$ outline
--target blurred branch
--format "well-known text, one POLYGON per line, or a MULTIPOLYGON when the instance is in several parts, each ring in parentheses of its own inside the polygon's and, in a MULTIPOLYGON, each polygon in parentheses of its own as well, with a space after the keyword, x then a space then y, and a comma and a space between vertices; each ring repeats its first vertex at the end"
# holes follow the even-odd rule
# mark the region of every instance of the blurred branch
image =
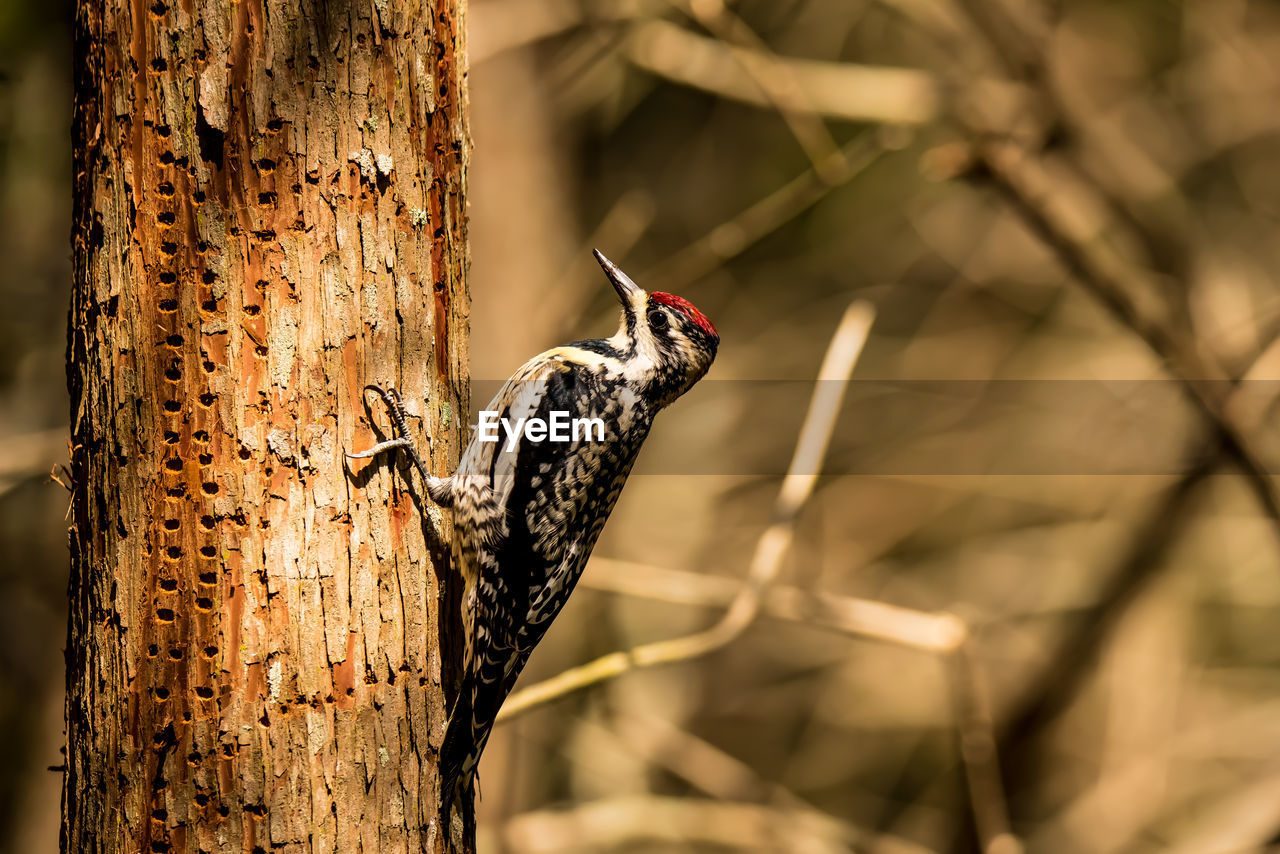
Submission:
POLYGON ((663 768, 720 801, 753 801, 767 799, 779 811, 785 810, 805 820, 839 827, 841 839, 855 841, 844 848, 848 851, 915 851, 925 854, 929 850, 899 837, 872 833, 829 815, 815 808, 778 783, 765 780, 744 762, 710 743, 663 719, 624 712, 615 720, 618 732, 652 764, 663 768))
POLYGON ((1225 461, 1239 467, 1276 536, 1280 538, 1280 506, 1272 477, 1248 430, 1258 425, 1257 413, 1243 413, 1236 401, 1245 399, 1216 362, 1201 350, 1193 335, 1183 338, 1173 331, 1173 323, 1152 314, 1134 295, 1132 283, 1145 275, 1086 232, 1082 220, 1065 215, 1054 202, 1065 194, 1056 189, 1050 174, 1035 158, 1012 143, 980 139, 975 148, 981 170, 1031 230, 1041 238, 1075 279, 1123 326, 1140 338, 1165 364, 1212 429, 1214 447, 1169 493, 1138 536, 1098 602, 1025 692, 1006 725, 1000 742, 1006 780, 1011 790, 1027 796, 1030 781, 1039 774, 1032 746, 1077 694, 1121 618, 1157 574, 1177 536, 1191 520, 1191 499, 1200 483, 1225 461))
POLYGON ((709 274, 725 263, 816 204, 837 188, 846 184, 872 164, 886 148, 882 140, 862 134, 845 146, 825 164, 825 169, 807 171, 713 229, 643 275, 644 281, 662 281, 664 287, 676 292, 682 291, 687 285, 709 274), (831 169, 841 169, 838 180, 830 181, 831 169))
MULTIPOLYGON (((1105 179, 1076 146, 1062 161, 1088 187, 1146 251, 1148 263, 1155 264, 1164 259, 1174 259, 1165 270, 1180 277, 1187 275, 1187 259, 1192 242, 1185 226, 1191 210, 1173 178, 1125 132, 1109 125, 1099 109, 1073 109, 1047 64, 1053 46, 1050 20, 1053 13, 1043 1, 1010 3, 1006 0, 952 0, 957 12, 969 22, 972 36, 966 39, 949 38, 957 52, 974 43, 985 43, 1008 74, 1037 96, 1027 102, 1039 112, 1045 133, 1062 133, 1088 140, 1102 157, 1105 179), (1138 189, 1138 199, 1125 189, 1138 189)), ((985 111, 985 105, 977 98, 969 101, 975 111, 985 111)), ((994 128, 1008 124, 1003 121, 985 126, 994 128)))
POLYGON ((1024 8, 1014 9, 1004 0, 953 0, 954 4, 982 35, 1006 71, 1018 79, 1040 81, 1044 71, 1043 53, 1047 46, 1049 32, 1046 25, 1035 17, 1035 1, 1019 0, 1024 8))
POLYGON ((876 0, 881 6, 895 13, 934 37, 941 38, 948 38, 960 33, 961 22, 949 3, 942 3, 937 0, 876 0))
MULTIPOLYGON (((741 74, 744 62, 773 71, 785 68, 790 90, 818 115, 852 121, 916 125, 926 123, 938 117, 942 97, 935 77, 921 70, 778 57, 731 47, 718 40, 700 36, 671 22, 653 20, 634 26, 625 48, 628 60, 639 68, 672 82, 759 107, 774 108, 776 103, 754 77, 741 74)), ((1011 86, 988 83, 994 95, 1011 93, 1011 86)))
POLYGON ((486 0, 469 5, 468 11, 468 30, 472 37, 468 46, 470 62, 475 65, 502 53, 562 34, 593 21, 625 21, 656 14, 665 5, 655 0, 612 0, 608 3, 594 4, 589 14, 580 0, 486 0))
POLYGON ((1149 585, 1177 540, 1178 534, 1186 529, 1192 517, 1192 500, 1199 488, 1221 461, 1212 454, 1173 485, 1134 537, 1132 545, 1097 598, 1097 604, 1087 612, 1018 699, 997 737, 1004 778, 1012 792, 1023 792, 1040 773, 1031 746, 1069 704, 1094 669, 1100 653, 1128 608, 1149 585))
MULTIPOLYGON (((1199 725, 1178 729, 1170 738, 1150 743, 1147 752, 1113 767, 1102 767, 1096 781, 1037 830, 1030 844, 1043 852, 1064 848, 1063 840, 1072 840, 1078 848, 1081 830, 1092 835, 1098 827, 1112 825, 1115 804, 1132 801, 1134 789, 1148 785, 1170 766, 1189 767, 1188 763, 1221 761, 1225 756, 1254 756, 1258 744, 1275 744, 1280 736, 1280 703, 1269 700, 1252 702, 1239 706, 1215 706, 1215 712, 1199 725)), ((1163 834, 1167 847, 1164 854, 1192 854, 1255 851, 1266 842, 1270 827, 1280 826, 1279 766, 1269 761, 1254 771, 1243 771, 1240 778, 1222 787, 1223 780, 1205 779, 1204 785, 1178 794, 1195 802, 1194 816, 1175 833, 1163 834)), ((1142 825, 1133 826, 1126 848, 1116 839, 1108 851, 1143 851, 1149 836, 1140 836, 1142 825)), ((1214 701, 1228 699, 1218 695, 1214 701)))
POLYGON ((1012 832, 993 719, 993 713, 984 675, 979 668, 970 641, 961 644, 949 655, 947 662, 956 720, 955 724, 979 849, 986 854, 1020 854, 1025 846, 1012 832))
POLYGON ((1273 761, 1258 778, 1230 786, 1217 797, 1196 805, 1195 816, 1176 842, 1165 849, 1166 854, 1203 854, 1207 852, 1275 852, 1280 843, 1275 831, 1280 825, 1280 768, 1273 761))
POLYGON ((838 180, 847 170, 848 165, 833 158, 838 152, 836 144, 822 118, 817 113, 789 64, 779 59, 750 27, 720 0, 671 0, 683 3, 682 8, 730 49, 731 54, 781 116, 808 157, 815 172, 829 183, 838 180))
MULTIPOLYGON (((1197 342, 1193 329, 1180 334, 1177 313, 1188 289, 1186 263, 1194 237, 1166 214, 1169 207, 1181 212, 1186 205, 1162 205, 1158 226, 1148 222, 1114 188, 1072 157, 1061 158, 1079 186, 1074 187, 1050 168, 1047 156, 1013 142, 1003 123, 979 118, 981 109, 958 115, 975 153, 976 173, 988 179, 1017 215, 1057 257, 1071 276, 1122 326, 1144 342, 1182 386, 1189 400, 1211 426, 1210 448, 1155 509, 1098 600, 1019 699, 999 738, 1005 780, 1024 805, 1032 796, 1033 782, 1044 775, 1032 746, 1078 694, 1116 626, 1159 571, 1179 534, 1193 518, 1192 499, 1201 483, 1224 462, 1233 462, 1241 471, 1276 534, 1280 536, 1280 509, 1274 484, 1250 432, 1260 427, 1260 409, 1242 413, 1244 395, 1232 389, 1232 379, 1197 342), (1152 264, 1169 257, 1181 291, 1155 279, 1143 264, 1114 251, 1101 237, 1101 227, 1066 205, 1086 186, 1143 246, 1152 264)), ((1139 147, 1112 134, 1099 134, 1095 121, 1075 118, 1059 96, 1045 62, 1050 38, 1038 4, 981 3, 974 0, 953 0, 1013 76, 1037 91, 1047 128, 1059 125, 1088 132, 1109 160, 1104 169, 1122 183, 1139 175, 1148 191, 1180 201, 1175 183, 1139 147)))
POLYGON ((615 718, 615 728, 649 763, 671 772, 704 793, 722 801, 754 801, 771 799, 776 806, 789 808, 808 807, 799 798, 779 784, 762 779, 749 765, 725 751, 666 720, 653 715, 640 715, 628 708, 620 712, 615 718))
POLYGON ((814 490, 850 375, 865 344, 874 318, 874 310, 870 304, 858 299, 845 311, 824 357, 794 455, 775 502, 774 519, 759 540, 746 578, 725 615, 711 628, 684 637, 652 643, 608 655, 510 695, 497 718, 502 721, 586 687, 620 676, 630 670, 693 659, 723 648, 741 635, 760 613, 767 591, 776 577, 793 540, 796 517, 814 490))
MULTIPOLYGON (((1149 272, 1109 249, 1092 227, 1054 201, 1071 194, 1038 157, 1012 141, 999 139, 997 127, 988 119, 961 122, 973 141, 977 163, 1022 219, 1058 257, 1063 265, 1117 321, 1138 335, 1182 383, 1194 405, 1224 434, 1228 453, 1246 473, 1261 504, 1280 530, 1280 505, 1266 469, 1220 387, 1229 377, 1192 336, 1182 337, 1173 330, 1169 288, 1151 280, 1149 272)), ((1052 120, 1078 125, 1055 89, 1045 62, 1049 46, 1048 9, 1039 3, 1011 4, 1005 0, 982 3, 971 0, 953 0, 1013 74, 1034 90, 1053 113, 1052 120)), ((1189 235, 1163 240, 1121 197, 1073 158, 1064 159, 1068 166, 1129 228, 1154 259, 1177 245, 1177 254, 1184 254, 1189 235)), ((1177 193, 1174 183, 1138 146, 1109 138, 1104 148, 1113 160, 1111 171, 1117 175, 1150 174, 1166 196, 1177 193)))
POLYGON ((6 437, 0 449, 0 479, 19 479, 47 473, 51 467, 68 460, 68 429, 65 425, 52 429, 6 437))
POLYGON ((1246 387, 1256 385, 1270 377, 1280 376, 1280 337, 1274 337, 1242 375, 1239 383, 1240 387, 1227 401, 1225 407, 1235 422, 1244 430, 1249 433, 1262 429, 1272 408, 1280 397, 1280 388, 1266 396, 1245 394, 1246 387))
MULTIPOLYGON (((869 600, 821 592, 813 592, 787 585, 774 585, 768 589, 762 604, 762 614, 771 618, 801 623, 936 653, 950 652, 963 643, 967 632, 964 622, 954 615, 918 611, 869 600)), ((595 558, 579 584, 587 588, 629 596, 698 607, 717 608, 729 605, 738 593, 740 582, 726 577, 686 572, 608 558, 595 558)))
MULTIPOLYGON (((988 179, 1016 213, 1077 280, 1120 324, 1137 334, 1155 354, 1168 363, 1173 373, 1185 383, 1227 380, 1227 375, 1188 341, 1180 340, 1171 330, 1163 314, 1168 310, 1161 300, 1161 286, 1148 280, 1147 275, 1110 248, 1103 240, 1096 223, 1069 205, 1070 190, 1035 156, 1013 141, 996 139, 975 128, 967 128, 974 136, 973 151, 978 175, 988 179)), ((1197 398, 1207 393, 1197 390, 1197 398)))
POLYGON ((1246 431, 1241 428, 1224 390, 1225 373, 1192 339, 1183 339, 1135 298, 1128 283, 1142 275, 1084 231, 1080 221, 1064 214, 1053 202, 1059 196, 1049 174, 1036 159, 1012 143, 987 139, 976 142, 975 155, 982 171, 1025 223, 1054 253, 1076 280, 1123 326, 1135 333, 1168 367, 1193 404, 1221 436, 1225 453, 1239 466, 1280 538, 1280 499, 1263 460, 1246 431))
MULTIPOLYGON (((635 848, 637 843, 702 844, 745 850, 790 851, 807 853, 844 852, 860 843, 843 824, 815 813, 798 814, 755 804, 649 796, 631 796, 590 802, 569 810, 529 812, 509 819, 502 831, 503 841, 515 854, 534 854, 635 848)), ((905 840, 876 836, 875 854, 928 854, 928 849, 905 840)))
MULTIPOLYGON (((807 592, 793 587, 774 585, 765 594, 762 612, 768 616, 809 624, 945 655, 959 744, 975 819, 975 828, 983 851, 1013 853, 1021 850, 1021 843, 1011 834, 988 692, 973 653, 965 623, 955 615, 927 613, 857 598, 807 592)), ((744 764, 663 721, 651 723, 668 733, 633 733, 633 739, 651 745, 651 751, 670 769, 718 797, 744 797, 770 784, 777 801, 793 806, 804 803, 783 788, 761 781, 744 764)), ((710 607, 731 603, 739 585, 730 579, 664 569, 625 561, 598 558, 580 583, 593 589, 681 604, 710 607)), ((641 728, 631 721, 628 732, 641 728)))
MULTIPOLYGON (((657 211, 653 194, 648 189, 632 188, 622 193, 601 217, 596 227, 568 260, 563 275, 565 280, 585 291, 588 285, 595 282, 600 270, 591 253, 594 247, 607 247, 613 257, 625 258, 653 224, 657 211)), ((580 314, 587 309, 585 305, 577 312, 563 313, 559 320, 562 335, 574 335, 584 321, 580 314)))

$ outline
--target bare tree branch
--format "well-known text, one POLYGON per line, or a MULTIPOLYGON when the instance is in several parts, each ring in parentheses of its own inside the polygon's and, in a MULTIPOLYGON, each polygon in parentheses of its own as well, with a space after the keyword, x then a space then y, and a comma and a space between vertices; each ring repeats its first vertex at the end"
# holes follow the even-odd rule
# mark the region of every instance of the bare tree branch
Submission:
POLYGON ((796 59, 783 59, 757 51, 749 52, 691 32, 671 22, 654 20, 634 26, 625 48, 627 59, 636 67, 674 83, 706 91, 719 96, 765 108, 776 108, 776 102, 754 77, 741 74, 744 61, 765 68, 785 67, 795 95, 816 113, 832 118, 893 124, 921 125, 938 117, 941 95, 934 77, 920 70, 796 59))
POLYGON ((808 170, 707 233, 643 275, 646 280, 662 282, 664 286, 676 291, 705 276, 816 204, 837 188, 851 181, 879 158, 885 149, 884 142, 872 136, 861 135, 829 158, 823 170, 808 170), (831 181, 832 170, 840 170, 840 179, 831 181))
MULTIPOLYGON (((964 642, 967 632, 964 622, 955 615, 920 611, 869 600, 775 584, 768 589, 762 604, 762 614, 772 618, 805 624, 936 653, 950 652, 964 642)), ((583 587, 640 598, 711 608, 727 607, 740 590, 740 582, 727 577, 693 573, 607 558, 594 558, 579 584, 583 587)))
POLYGON ((848 165, 832 158, 840 152, 822 118, 809 100, 807 92, 793 73, 790 65, 778 59, 751 28, 721 0, 683 0, 683 9, 730 49, 731 54, 780 115, 808 157, 815 171, 828 182, 837 182, 846 170, 848 165))
POLYGON ((977 157, 994 185, 1026 223, 1058 257, 1071 274, 1121 324, 1135 333, 1165 362, 1194 405, 1221 436, 1224 451, 1243 471, 1251 488, 1280 538, 1280 500, 1263 458, 1246 432, 1237 424, 1228 400, 1227 374, 1191 339, 1182 339, 1131 295, 1132 291, 1122 278, 1124 261, 1104 253, 1096 241, 1088 241, 1071 220, 1053 207, 1051 180, 1035 159, 1012 143, 986 140, 977 143, 977 157))
MULTIPOLYGON (((836 854, 866 843, 860 838, 851 838, 845 824, 813 814, 798 815, 790 811, 752 804, 647 796, 631 796, 591 802, 569 810, 529 812, 510 819, 502 829, 502 840, 514 853, 527 854, 598 851, 624 848, 646 841, 672 845, 701 843, 748 851, 795 852, 806 854, 836 854)), ((927 848, 900 838, 874 836, 876 854, 931 854, 927 848)))

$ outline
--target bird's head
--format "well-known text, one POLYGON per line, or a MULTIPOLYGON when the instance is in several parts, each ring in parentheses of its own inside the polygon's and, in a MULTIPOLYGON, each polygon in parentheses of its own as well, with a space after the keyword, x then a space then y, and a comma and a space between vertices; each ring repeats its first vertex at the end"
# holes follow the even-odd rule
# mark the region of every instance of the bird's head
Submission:
POLYGON ((684 393, 706 373, 715 358, 719 342, 718 332, 710 320, 690 302, 678 296, 661 292, 646 292, 599 251, 595 250, 594 255, 616 290, 623 307, 622 323, 614 340, 625 341, 624 350, 630 354, 636 376, 631 378, 647 383, 664 404, 684 393))

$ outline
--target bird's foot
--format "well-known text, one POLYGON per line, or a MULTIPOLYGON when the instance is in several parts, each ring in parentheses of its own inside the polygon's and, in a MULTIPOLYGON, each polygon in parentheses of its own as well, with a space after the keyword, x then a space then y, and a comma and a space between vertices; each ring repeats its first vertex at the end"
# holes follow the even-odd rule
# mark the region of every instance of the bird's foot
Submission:
POLYGON ((365 387, 364 392, 372 391, 377 393, 385 403, 395 431, 398 435, 394 438, 377 444, 365 451, 355 453, 348 451, 345 455, 352 459, 366 459, 375 457, 385 452, 402 449, 407 452, 425 482, 431 478, 414 442, 409 436, 402 401, 397 391, 391 385, 385 388, 372 384, 365 387))
POLYGON ((412 441, 406 437, 400 437, 379 443, 367 450, 362 452, 346 452, 345 457, 352 459, 363 459, 372 458, 382 453, 399 448, 409 448, 413 447, 412 441))

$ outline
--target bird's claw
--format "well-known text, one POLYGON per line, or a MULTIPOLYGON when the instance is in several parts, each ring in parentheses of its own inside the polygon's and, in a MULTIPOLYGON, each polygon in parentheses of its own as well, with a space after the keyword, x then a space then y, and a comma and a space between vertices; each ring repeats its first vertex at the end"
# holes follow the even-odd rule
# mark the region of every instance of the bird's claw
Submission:
POLYGON ((381 397, 387 408, 395 431, 398 435, 394 438, 377 444, 363 452, 345 452, 346 457, 352 459, 366 459, 375 457, 387 451, 402 449, 408 453, 424 480, 428 479, 427 471, 414 442, 409 436, 402 401, 397 391, 391 386, 384 387, 374 384, 364 386, 364 392, 374 391, 381 397))
POLYGON ((389 440, 379 443, 367 450, 362 452, 345 452, 346 457, 352 459, 365 459, 372 458, 382 453, 399 448, 407 448, 412 446, 412 441, 405 437, 400 437, 389 440))

